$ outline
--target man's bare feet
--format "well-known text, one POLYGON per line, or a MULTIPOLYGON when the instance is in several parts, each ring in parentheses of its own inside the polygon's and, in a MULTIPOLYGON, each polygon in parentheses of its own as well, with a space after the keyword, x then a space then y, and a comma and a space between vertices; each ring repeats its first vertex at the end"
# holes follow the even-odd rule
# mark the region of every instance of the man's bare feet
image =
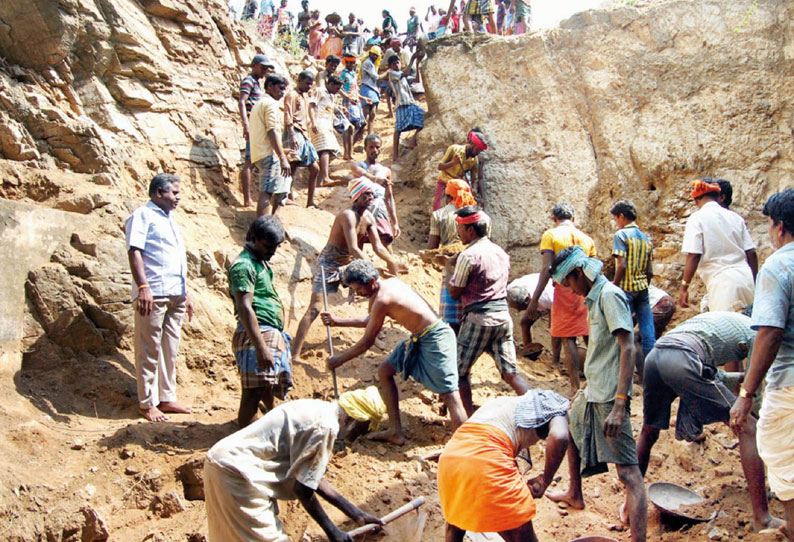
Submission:
POLYGON ((781 532, 785 533, 786 522, 769 514, 761 521, 756 520, 754 523, 755 528, 758 532, 763 534, 768 533, 781 532))
POLYGON ((621 506, 619 510, 619 515, 621 522, 625 524, 626 526, 630 526, 630 519, 628 511, 627 503, 625 501, 621 506))
POLYGON ((367 435, 367 439, 373 440, 384 441, 400 446, 404 445, 406 441, 405 437, 401 434, 397 434, 392 430, 386 430, 367 435))
POLYGON ((190 408, 183 406, 176 402, 162 402, 157 406, 161 412, 187 414, 192 412, 190 408))
POLYGON ((353 157, 349 155, 344 155, 343 158, 343 160, 352 161, 353 159, 353 157))
POLYGON ((250 199, 249 200, 245 200, 243 203, 243 207, 249 207, 253 204, 252 203, 250 199))
POLYGON ((160 422, 167 421, 168 417, 160 410, 156 407, 151 407, 147 409, 143 408, 139 408, 139 413, 146 419, 151 422, 160 422))
POLYGON ((560 493, 546 492, 545 496, 550 500, 556 502, 562 502, 566 504, 570 507, 577 510, 581 510, 585 508, 585 504, 583 499, 581 496, 577 497, 570 494, 570 492, 560 493))

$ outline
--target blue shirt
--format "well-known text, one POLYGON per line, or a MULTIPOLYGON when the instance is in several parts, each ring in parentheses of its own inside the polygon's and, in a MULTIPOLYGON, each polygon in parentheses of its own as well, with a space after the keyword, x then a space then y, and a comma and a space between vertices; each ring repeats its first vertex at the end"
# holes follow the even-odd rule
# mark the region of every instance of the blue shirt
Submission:
MULTIPOLYGON (((186 294, 187 263, 186 258, 186 251, 181 232, 172 215, 164 211, 150 200, 146 205, 137 208, 127 220, 125 225, 127 250, 134 248, 141 249, 146 279, 153 297, 181 296, 186 294)), ((138 295, 138 287, 133 278, 132 291, 133 301, 138 295)))
POLYGON ((775 389, 794 386, 794 241, 780 248, 767 259, 758 274, 751 321, 751 327, 756 330, 760 327, 771 327, 783 329, 782 341, 776 357, 766 376, 767 389, 775 389))
MULTIPOLYGON (((589 340, 584 368, 584 372, 587 380, 586 395, 588 402, 599 403, 607 403, 613 401, 617 392, 620 367, 620 346, 614 334, 619 330, 629 331, 628 341, 633 341, 633 332, 634 326, 628 301, 622 290, 607 280, 605 275, 599 274, 584 302, 588 309, 589 340)), ((632 391, 630 386, 628 392, 629 397, 632 391)))

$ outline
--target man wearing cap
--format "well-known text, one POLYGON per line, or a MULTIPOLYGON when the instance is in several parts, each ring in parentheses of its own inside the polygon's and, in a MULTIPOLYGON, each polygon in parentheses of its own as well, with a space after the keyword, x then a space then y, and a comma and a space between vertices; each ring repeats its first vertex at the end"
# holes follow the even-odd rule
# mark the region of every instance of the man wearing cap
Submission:
POLYGON ((474 412, 470 379, 470 370, 483 352, 487 351, 491 354, 504 381, 520 396, 530 388, 517 369, 515 345, 513 337, 513 325, 506 300, 506 289, 510 267, 510 258, 503 249, 488 239, 487 232, 489 219, 484 212, 475 207, 466 206, 456 212, 457 234, 467 248, 457 256, 454 271, 448 282, 449 295, 454 299, 461 299, 463 319, 458 337, 458 367, 461 397, 469 416, 474 412))
POLYGON ((678 299, 679 307, 689 307, 688 288, 696 272, 706 285, 709 310, 722 311, 735 311, 743 309, 752 303, 754 291, 754 282, 757 271, 757 254, 745 222, 739 215, 719 205, 720 185, 709 178, 693 181, 691 195, 698 208, 687 220, 681 249, 687 256, 678 299))
MULTIPOLYGON (((657 341, 645 361, 643 380, 643 423, 637 445, 640 470, 644 476, 647 470, 652 448, 662 431, 669 428, 672 403, 680 397, 676 418, 675 438, 679 440, 694 441, 701 437, 704 425, 720 422, 728 423, 735 396, 718 377, 718 369, 731 362, 742 362, 751 350, 756 332, 752 330, 750 317, 734 312, 709 312, 700 314, 680 324, 657 341)), ((750 496, 756 530, 779 526, 783 523, 770 515, 766 495, 763 464, 758 454, 756 443, 756 419, 750 415, 738 434, 741 463, 750 496)))
POLYGON ((380 93, 378 89, 378 66, 382 52, 380 46, 376 45, 371 45, 367 58, 363 61, 361 69, 361 82, 360 93, 363 102, 362 107, 367 123, 367 134, 371 133, 377 108, 380 101, 380 93))
POLYGON ((363 318, 343 319, 334 318, 328 311, 322 314, 323 323, 332 326, 366 328, 363 337, 351 347, 328 359, 328 368, 335 369, 363 354, 372 347, 388 316, 411 333, 410 338, 403 340, 380 366, 378 372, 382 391, 389 415, 389 429, 369 436, 376 440, 384 440, 400 446, 406 442, 400 418, 398 392, 394 376, 400 372, 404 380, 412 378, 433 392, 440 394, 447 408, 454 428, 460 426, 467 417, 458 390, 455 334, 449 326, 440 320, 424 298, 412 288, 397 278, 380 279, 378 272, 373 264, 365 260, 355 260, 344 270, 344 280, 358 295, 369 299, 369 314, 363 318))
POLYGON ((307 207, 314 207, 314 192, 317 177, 319 173, 318 154, 310 140, 308 128, 309 122, 308 112, 309 106, 308 99, 314 80, 314 75, 312 71, 304 71, 299 74, 296 86, 287 93, 284 99, 284 146, 290 156, 290 174, 293 179, 298 167, 307 167, 309 171, 307 201, 307 207))
POLYGON ((279 518, 277 500, 298 500, 306 511, 321 527, 331 542, 351 541, 349 535, 333 524, 321 506, 318 495, 360 525, 383 522, 345 499, 324 477, 332 454, 335 441, 366 430, 368 422, 377 426, 385 409, 375 390, 366 389, 342 393, 338 401, 330 402, 313 399, 301 399, 281 404, 255 422, 218 442, 207 452, 203 470, 205 498, 210 542, 224 542, 236 540, 267 542, 289 542, 289 538, 279 518))
POLYGON ((342 106, 345 111, 347 119, 353 127, 354 133, 348 130, 343 133, 343 144, 344 150, 343 159, 348 160, 352 160, 352 147, 360 140, 363 135, 366 123, 360 102, 365 100, 360 97, 356 67, 357 59, 351 50, 346 50, 343 54, 342 60, 345 67, 340 75, 343 85, 339 92, 342 97, 342 106))
POLYGON ((585 297, 590 327, 590 336, 584 370, 587 380, 587 387, 577 393, 569 412, 571 440, 568 450, 570 485, 565 494, 546 494, 551 500, 564 502, 576 509, 583 509, 585 505, 581 487, 582 477, 607 472, 609 463, 615 464, 619 479, 626 489, 628 514, 632 542, 644 542, 646 538, 646 524, 647 518, 645 489, 639 468, 636 445, 632 431, 629 406, 634 369, 635 349, 633 333, 634 326, 628 301, 621 289, 610 282, 601 272, 603 264, 600 260, 587 256, 581 246, 576 245, 563 249, 554 259, 551 270, 553 280, 578 295, 585 297))
POLYGON ((287 89, 287 80, 279 75, 274 74, 267 77, 263 96, 252 109, 249 120, 250 127, 251 155, 259 181, 260 193, 257 209, 257 217, 269 213, 275 214, 279 206, 291 190, 290 164, 282 143, 284 116, 281 100, 287 89))
POLYGON ((443 207, 446 183, 453 179, 465 179, 467 171, 470 175, 470 184, 473 194, 483 197, 483 191, 480 181, 482 177, 482 164, 478 157, 480 153, 488 149, 483 134, 473 129, 467 137, 467 143, 463 145, 453 144, 448 147, 437 167, 440 172, 436 187, 433 203, 433 212, 443 207))
POLYGON ((445 447, 439 459, 437 480, 440 502, 446 522, 446 542, 463 542, 466 531, 481 533, 498 532, 505 541, 537 542, 532 523, 536 510, 534 499, 541 498, 552 481, 565 455, 569 439, 567 415, 569 401, 553 391, 541 390, 530 390, 518 397, 501 397, 489 400, 457 430, 445 447), (523 480, 517 459, 529 462, 529 448, 541 440, 546 440, 544 470, 528 481, 523 480))
POLYGON ((252 167, 250 143, 249 116, 253 107, 262 95, 262 89, 259 81, 274 71, 274 66, 264 55, 258 54, 253 57, 251 65, 251 72, 241 81, 238 106, 243 125, 244 138, 246 143, 244 153, 244 164, 239 173, 245 208, 251 205, 250 191, 250 180, 252 167))
POLYGON ((319 314, 323 304, 323 268, 325 272, 325 292, 336 293, 340 287, 342 267, 347 265, 354 259, 368 259, 362 249, 364 242, 370 242, 376 255, 385 262, 390 273, 395 274, 407 272, 407 267, 399 262, 383 245, 378 234, 375 218, 368 209, 374 197, 375 184, 364 177, 349 183, 348 188, 352 202, 352 207, 337 214, 331 229, 327 243, 318 257, 312 284, 312 294, 308 308, 298 326, 293 344, 293 361, 300 358, 303 343, 312 324, 319 314))

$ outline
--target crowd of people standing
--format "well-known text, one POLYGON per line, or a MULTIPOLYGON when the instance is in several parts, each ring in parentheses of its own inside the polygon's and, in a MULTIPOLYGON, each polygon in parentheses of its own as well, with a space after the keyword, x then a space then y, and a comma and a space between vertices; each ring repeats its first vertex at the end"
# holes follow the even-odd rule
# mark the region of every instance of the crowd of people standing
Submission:
MULTIPOLYGON (((678 307, 690 306, 689 287, 697 273, 707 288, 699 313, 664 333, 676 306, 671 295, 654 287, 653 240, 640 226, 644 218, 631 200, 616 200, 609 210, 615 227, 607 274, 592 237, 579 227, 575 207, 566 201, 550 202, 549 227, 539 241, 539 270, 511 281, 511 255, 489 237, 492 225, 486 198, 488 135, 475 127, 438 157, 435 195, 426 205, 430 222, 427 249, 462 244, 459 253, 436 252, 445 264, 437 307, 399 277, 408 269, 391 248, 400 231, 390 168, 379 162, 382 139, 372 128, 374 113, 386 90, 392 93, 395 121, 394 161, 399 158, 400 132, 421 130, 424 118, 411 89, 423 52, 419 39, 355 46, 362 36, 351 29, 359 20, 351 13, 347 29, 332 30, 320 46, 343 49, 325 56, 323 71, 302 71, 291 84, 266 57, 257 54, 240 86, 239 108, 247 143, 241 177, 247 198, 253 174, 259 187, 257 216, 248 229, 245 244, 228 269, 229 291, 238 324, 230 340, 240 378, 239 431, 218 442, 208 452, 204 470, 210 540, 287 540, 275 500, 297 499, 333 542, 350 538, 330 520, 317 499, 318 495, 358 523, 382 522, 342 497, 324 477, 336 441, 370 431, 370 437, 402 447, 409 439, 401 423, 396 375, 413 380, 440 396, 454 432, 439 458, 437 481, 448 541, 462 541, 466 531, 499 532, 506 541, 534 541, 535 500, 545 496, 576 510, 586 507, 582 479, 615 467, 626 498, 618 513, 630 529, 632 542, 646 541, 647 504, 644 480, 659 433, 669 428, 672 403, 679 398, 675 438, 702 441, 704 425, 727 423, 737 436, 754 528, 780 530, 794 541, 794 311, 794 189, 773 194, 762 208, 775 252, 761 265, 744 219, 730 208, 734 191, 727 180, 704 178, 693 181, 690 195, 695 209, 687 220, 681 246, 687 262, 679 281, 678 307), (346 186, 351 205, 336 215, 314 269, 311 295, 293 340, 288 333, 278 285, 289 278, 276 276, 269 262, 288 237, 276 211, 294 197, 291 179, 300 167, 309 170, 307 205, 312 206, 315 186, 333 186, 328 163, 339 153, 352 162, 352 147, 362 139, 366 159, 352 164, 353 177, 346 186), (288 399, 293 386, 292 365, 300 360, 308 332, 318 316, 326 326, 363 328, 362 338, 326 361, 331 372, 370 350, 388 318, 409 332, 376 369, 379 386, 345 392, 331 401, 288 399), (544 311, 549 313, 553 364, 564 356, 568 392, 536 389, 533 379, 521 374, 520 357, 536 359, 540 352, 530 330, 544 311), (497 397, 477 407, 472 396, 471 370, 486 352, 515 396, 497 397), (346 319, 323 307, 323 298, 344 288, 369 301, 366 313, 346 319), (546 443, 544 470, 526 482, 515 459, 543 439, 546 443), (643 426, 636 437, 629 419, 635 379, 642 384, 643 426), (546 492, 566 456, 569 474, 565 492, 546 492), (785 522, 770 513, 763 466, 771 488, 784 505, 785 522), (383 277, 364 249, 368 243, 387 269, 383 277), (511 309, 518 311, 522 349, 517 346, 511 309), (754 398, 763 392, 760 411, 754 410, 754 398)), ((135 311, 135 360, 140 414, 154 423, 191 410, 177 401, 175 364, 182 321, 191 314, 184 243, 172 213, 180 201, 179 178, 162 173, 151 180, 148 203, 133 212, 125 225, 135 311)), ((471 0, 463 8, 463 26, 479 23, 496 30, 501 23, 492 2, 471 0)), ((313 15, 304 1, 304 15, 297 16, 310 48, 313 15)), ((380 39, 393 39, 398 25, 386 10, 380 39)), ((423 28, 414 11, 408 26, 419 34, 423 28)), ((515 18, 519 0, 510 3, 515 18)))

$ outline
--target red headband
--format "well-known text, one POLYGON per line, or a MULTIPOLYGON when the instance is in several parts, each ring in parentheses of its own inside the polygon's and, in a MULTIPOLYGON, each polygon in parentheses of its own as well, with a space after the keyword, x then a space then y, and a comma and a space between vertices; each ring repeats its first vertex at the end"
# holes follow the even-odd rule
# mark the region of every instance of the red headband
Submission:
POLYGON ((473 214, 465 217, 456 216, 455 221, 459 224, 467 225, 474 224, 485 221, 485 215, 479 211, 478 211, 473 214))
POLYGON ((489 148, 482 139, 474 132, 469 133, 469 142, 476 147, 481 151, 485 151, 489 148))

